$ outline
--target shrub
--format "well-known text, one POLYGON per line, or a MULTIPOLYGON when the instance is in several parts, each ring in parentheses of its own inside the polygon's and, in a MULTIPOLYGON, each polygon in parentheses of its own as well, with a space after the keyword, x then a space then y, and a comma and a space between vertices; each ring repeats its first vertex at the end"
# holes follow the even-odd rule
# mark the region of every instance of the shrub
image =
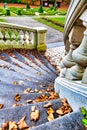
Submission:
POLYGON ((43 8, 41 4, 38 11, 40 12, 38 13, 43 13, 44 9, 43 11, 43 8))
POLYGON ((27 2, 26 9, 30 9, 30 4, 28 3, 27 2))
POLYGON ((22 15, 21 9, 18 9, 18 15, 22 15))
POLYGON ((9 16, 10 16, 10 10, 8 9, 6 9, 6 15, 9 16))

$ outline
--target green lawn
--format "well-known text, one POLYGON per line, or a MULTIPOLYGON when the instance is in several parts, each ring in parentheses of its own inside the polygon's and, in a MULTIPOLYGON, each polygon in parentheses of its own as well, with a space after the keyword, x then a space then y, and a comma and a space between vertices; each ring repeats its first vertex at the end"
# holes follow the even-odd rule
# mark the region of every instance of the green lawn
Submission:
POLYGON ((65 17, 61 17, 63 16, 59 17, 48 17, 34 18, 34 19, 40 22, 53 28, 62 32, 64 32, 64 27, 65 21, 65 17))

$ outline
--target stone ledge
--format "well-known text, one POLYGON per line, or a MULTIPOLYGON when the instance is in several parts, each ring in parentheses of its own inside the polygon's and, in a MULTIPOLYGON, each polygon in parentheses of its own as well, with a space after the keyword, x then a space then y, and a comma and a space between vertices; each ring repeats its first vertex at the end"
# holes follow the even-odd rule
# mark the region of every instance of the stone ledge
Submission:
POLYGON ((55 86, 54 84, 55 90, 55 92, 57 92, 61 98, 65 98, 63 97, 67 98, 67 99, 73 110, 77 110, 83 106, 87 108, 87 85, 86 84, 82 84, 81 81, 74 81, 68 80, 64 78, 58 77, 55 81, 55 86))

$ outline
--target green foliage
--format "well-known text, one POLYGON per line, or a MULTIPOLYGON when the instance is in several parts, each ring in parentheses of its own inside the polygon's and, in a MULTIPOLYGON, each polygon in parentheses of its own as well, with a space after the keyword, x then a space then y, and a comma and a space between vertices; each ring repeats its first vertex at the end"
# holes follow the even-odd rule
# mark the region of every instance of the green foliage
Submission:
POLYGON ((43 6, 41 4, 38 10, 39 13, 43 13, 44 9, 43 11, 43 6))
POLYGON ((6 9, 6 15, 9 16, 10 16, 10 9, 6 9))
POLYGON ((81 111, 82 115, 84 116, 82 120, 83 125, 86 126, 87 126, 87 110, 83 107, 82 106, 81 111))
POLYGON ((21 9, 18 9, 18 15, 22 15, 22 13, 21 9))
POLYGON ((27 2, 26 9, 30 9, 30 4, 28 3, 27 2))

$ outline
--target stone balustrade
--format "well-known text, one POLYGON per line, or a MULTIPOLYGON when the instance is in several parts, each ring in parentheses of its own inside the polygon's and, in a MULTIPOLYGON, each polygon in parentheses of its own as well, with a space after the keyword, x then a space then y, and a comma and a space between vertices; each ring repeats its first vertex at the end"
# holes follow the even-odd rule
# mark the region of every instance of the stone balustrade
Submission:
POLYGON ((31 49, 36 49, 40 51, 45 51, 46 49, 46 35, 47 29, 43 27, 35 27, 37 28, 22 26, 13 24, 5 23, 0 22, 0 49, 3 49, 1 50, 6 49, 17 48, 28 49, 33 50, 31 49))

